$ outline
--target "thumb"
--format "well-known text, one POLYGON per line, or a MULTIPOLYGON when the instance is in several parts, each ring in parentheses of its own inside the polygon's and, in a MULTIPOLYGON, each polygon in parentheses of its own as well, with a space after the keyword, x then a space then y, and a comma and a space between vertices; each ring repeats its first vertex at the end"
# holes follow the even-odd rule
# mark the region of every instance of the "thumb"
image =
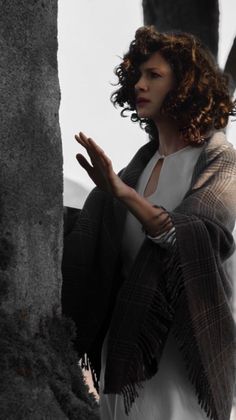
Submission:
POLYGON ((82 167, 89 173, 91 171, 92 167, 87 160, 82 154, 77 154, 76 157, 77 160, 82 167))

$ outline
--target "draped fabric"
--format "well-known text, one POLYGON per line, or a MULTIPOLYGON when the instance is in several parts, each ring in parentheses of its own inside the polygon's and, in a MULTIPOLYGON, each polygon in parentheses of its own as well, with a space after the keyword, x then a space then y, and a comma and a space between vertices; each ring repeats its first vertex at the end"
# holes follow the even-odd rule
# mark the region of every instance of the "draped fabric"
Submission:
MULTIPOLYGON (((96 188, 92 191, 69 233, 66 235, 62 268, 63 274, 62 304, 64 313, 72 317, 77 325, 77 343, 80 356, 87 352, 92 368, 95 382, 99 375, 102 342, 109 327, 104 393, 115 393, 123 395, 127 414, 144 380, 152 377, 157 371, 162 352, 171 327, 184 358, 190 379, 194 386, 201 406, 210 418, 216 420, 229 420, 235 384, 235 327, 232 311, 232 281, 225 271, 225 263, 234 251, 235 246, 232 234, 236 215, 236 152, 223 134, 217 132, 205 144, 195 167, 190 187, 180 205, 168 214, 176 230, 176 246, 173 251, 162 249, 147 238, 138 253, 128 278, 124 280, 121 274, 120 248, 126 212, 125 207, 117 200, 96 188)), ((133 188, 136 184, 140 174, 157 148, 157 143, 150 142, 139 150, 128 166, 121 172, 121 178, 133 188)))

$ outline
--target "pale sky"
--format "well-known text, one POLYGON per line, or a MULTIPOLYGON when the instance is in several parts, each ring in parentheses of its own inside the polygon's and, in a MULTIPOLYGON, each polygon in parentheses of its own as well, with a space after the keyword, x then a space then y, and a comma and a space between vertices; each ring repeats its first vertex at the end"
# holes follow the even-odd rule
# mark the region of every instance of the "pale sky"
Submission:
MULTIPOLYGON (((94 139, 105 151, 112 160, 116 172, 126 165, 140 146, 146 142, 146 133, 140 129, 138 124, 132 123, 129 118, 121 118, 119 109, 115 109, 110 101, 110 94, 116 89, 109 84, 117 81, 113 73, 114 67, 120 63, 119 57, 126 52, 137 28, 143 25, 142 15, 141 0, 121 0, 117 1, 107 0, 59 0, 58 23, 58 34, 59 46, 58 55, 59 77, 61 92, 60 121, 63 146, 64 164, 64 176, 73 180, 90 189, 94 186, 84 170, 77 163, 75 156, 82 149, 74 139, 74 133, 81 131, 94 139)), ((234 20, 236 9, 236 0, 220 0, 220 6, 222 10, 220 28, 219 61, 221 67, 225 61, 236 31, 234 20)), ((228 130, 228 139, 236 146, 236 121, 228 130)))

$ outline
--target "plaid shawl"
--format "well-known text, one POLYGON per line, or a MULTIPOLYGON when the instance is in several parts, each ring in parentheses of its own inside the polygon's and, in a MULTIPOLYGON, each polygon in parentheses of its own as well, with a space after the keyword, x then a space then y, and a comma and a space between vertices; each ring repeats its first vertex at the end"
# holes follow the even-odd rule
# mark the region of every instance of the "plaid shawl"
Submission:
MULTIPOLYGON (((189 377, 195 388, 199 403, 211 420, 229 420, 235 385, 235 326, 232 307, 232 282, 225 268, 225 264, 236 248, 232 234, 236 216, 236 152, 223 133, 217 132, 206 142, 195 166, 190 187, 180 205, 169 213, 176 230, 176 246, 169 251, 145 239, 133 265, 129 278, 123 280, 121 274, 120 248, 126 213, 125 207, 117 200, 96 188, 90 194, 83 208, 66 234, 62 269, 63 273, 62 304, 64 313, 74 319, 77 327, 77 344, 80 356, 87 352, 96 386, 99 374, 102 342, 109 327, 104 393, 123 394, 126 414, 144 382, 156 373, 170 327, 174 333, 178 346, 184 357, 189 377)), ((130 163, 121 173, 121 177, 131 188, 135 186, 142 171, 155 151, 158 144, 150 142, 139 150, 130 163)))

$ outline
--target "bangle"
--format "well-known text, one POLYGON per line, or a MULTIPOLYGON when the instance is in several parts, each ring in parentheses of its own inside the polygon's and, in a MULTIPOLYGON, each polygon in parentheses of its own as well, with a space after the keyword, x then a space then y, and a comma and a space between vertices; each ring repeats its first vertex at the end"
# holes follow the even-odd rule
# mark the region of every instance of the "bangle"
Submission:
MULTIPOLYGON (((168 213, 166 209, 162 206, 153 205, 154 208, 162 209, 163 210, 160 214, 159 213, 156 217, 157 220, 162 214, 167 213, 168 213)), ((142 231, 147 235, 149 235, 149 233, 143 225, 142 227, 142 231)), ((156 232, 154 236, 157 236, 158 235, 158 231, 157 234, 156 232)), ((167 220, 163 221, 166 222, 166 221, 167 220)), ((165 226, 165 223, 164 224, 165 226)))

